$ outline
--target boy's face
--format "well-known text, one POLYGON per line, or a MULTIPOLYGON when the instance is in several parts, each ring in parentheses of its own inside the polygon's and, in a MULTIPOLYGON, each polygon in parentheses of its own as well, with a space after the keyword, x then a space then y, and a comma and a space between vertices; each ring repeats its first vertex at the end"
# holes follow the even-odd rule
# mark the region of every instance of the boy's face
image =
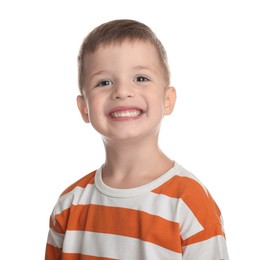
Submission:
POLYGON ((166 85, 164 78, 164 72, 159 60, 158 54, 155 48, 151 43, 142 41, 135 41, 133 42, 125 41, 121 44, 113 44, 100 47, 93 53, 87 54, 84 58, 84 73, 83 96, 79 96, 77 100, 79 109, 85 122, 90 122, 95 129, 107 140, 126 140, 134 138, 142 138, 150 136, 157 137, 163 116, 171 113, 173 109, 175 101, 175 89, 166 85))

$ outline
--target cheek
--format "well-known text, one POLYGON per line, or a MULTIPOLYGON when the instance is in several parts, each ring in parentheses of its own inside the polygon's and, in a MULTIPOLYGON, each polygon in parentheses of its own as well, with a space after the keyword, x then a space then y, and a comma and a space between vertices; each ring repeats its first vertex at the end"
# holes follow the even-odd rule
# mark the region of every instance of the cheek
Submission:
POLYGON ((162 97, 161 96, 159 97, 155 97, 152 99, 151 100, 148 111, 148 114, 156 121, 161 120, 164 116, 165 113, 164 104, 162 97))
POLYGON ((89 118, 92 124, 98 124, 102 120, 105 115, 105 100, 99 96, 95 96, 91 98, 90 97, 89 104, 89 118))
POLYGON ((165 97, 163 92, 160 92, 156 93, 152 93, 154 94, 150 96, 151 104, 154 108, 154 109, 158 109, 156 110, 160 111, 164 110, 165 101, 165 97))
POLYGON ((102 95, 95 94, 95 95, 90 94, 88 101, 89 108, 91 111, 95 111, 99 110, 98 111, 102 109, 102 107, 105 102, 103 99, 102 95))

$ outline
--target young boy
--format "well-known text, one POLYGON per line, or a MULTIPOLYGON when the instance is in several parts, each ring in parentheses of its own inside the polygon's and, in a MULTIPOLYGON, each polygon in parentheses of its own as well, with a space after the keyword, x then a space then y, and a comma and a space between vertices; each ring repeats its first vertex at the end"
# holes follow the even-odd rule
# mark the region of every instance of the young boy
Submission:
POLYGON ((85 38, 78 57, 79 73, 79 86, 81 95, 77 97, 78 108, 84 121, 91 124, 101 135, 105 147, 106 157, 105 163, 101 167, 82 178, 65 190, 61 195, 52 213, 45 260, 107 259, 138 260, 179 260, 228 260, 225 238, 220 211, 209 193, 196 177, 163 153, 157 145, 161 122, 164 116, 172 113, 176 98, 175 89, 170 86, 170 78, 167 57, 164 48, 150 28, 139 22, 131 20, 114 20, 97 27, 85 38))

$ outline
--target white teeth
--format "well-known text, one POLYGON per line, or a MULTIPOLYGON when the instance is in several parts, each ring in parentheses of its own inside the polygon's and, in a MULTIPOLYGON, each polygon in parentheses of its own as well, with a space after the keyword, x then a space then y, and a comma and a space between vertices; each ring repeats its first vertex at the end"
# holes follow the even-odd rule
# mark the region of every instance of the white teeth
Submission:
POLYGON ((135 117, 139 116, 142 112, 139 110, 130 110, 126 111, 119 111, 111 113, 111 117, 114 118, 130 117, 135 117))

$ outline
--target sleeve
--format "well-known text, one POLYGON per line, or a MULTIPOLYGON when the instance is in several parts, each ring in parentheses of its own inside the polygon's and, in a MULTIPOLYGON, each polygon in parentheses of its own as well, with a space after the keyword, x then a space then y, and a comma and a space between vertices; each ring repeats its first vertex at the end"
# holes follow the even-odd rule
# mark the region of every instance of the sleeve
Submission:
POLYGON ((206 260, 204 259, 211 260, 229 260, 229 258, 227 250, 225 237, 223 233, 221 224, 217 224, 200 232, 183 242, 186 244, 183 247, 183 260, 206 260))
POLYGON ((64 237, 64 231, 63 229, 55 217, 53 212, 50 218, 50 228, 48 234, 45 256, 45 260, 61 260, 62 256, 62 249, 64 237))
POLYGON ((192 219, 188 222, 192 224, 187 226, 187 232, 192 234, 189 236, 183 238, 183 224, 182 226, 181 235, 183 256, 183 260, 229 260, 224 229, 223 226, 223 221, 220 210, 210 194, 204 186, 197 182, 190 180, 190 188, 184 192, 182 199, 190 210, 192 214, 192 219))
POLYGON ((69 220, 70 216, 70 212, 73 201, 76 198, 74 193, 77 189, 77 187, 84 188, 89 184, 94 183, 94 178, 96 171, 93 171, 71 185, 65 190, 61 194, 56 203, 53 211, 50 218, 50 229, 49 229, 45 255, 45 260, 61 260, 63 256, 63 245, 67 228, 67 224, 69 220))

